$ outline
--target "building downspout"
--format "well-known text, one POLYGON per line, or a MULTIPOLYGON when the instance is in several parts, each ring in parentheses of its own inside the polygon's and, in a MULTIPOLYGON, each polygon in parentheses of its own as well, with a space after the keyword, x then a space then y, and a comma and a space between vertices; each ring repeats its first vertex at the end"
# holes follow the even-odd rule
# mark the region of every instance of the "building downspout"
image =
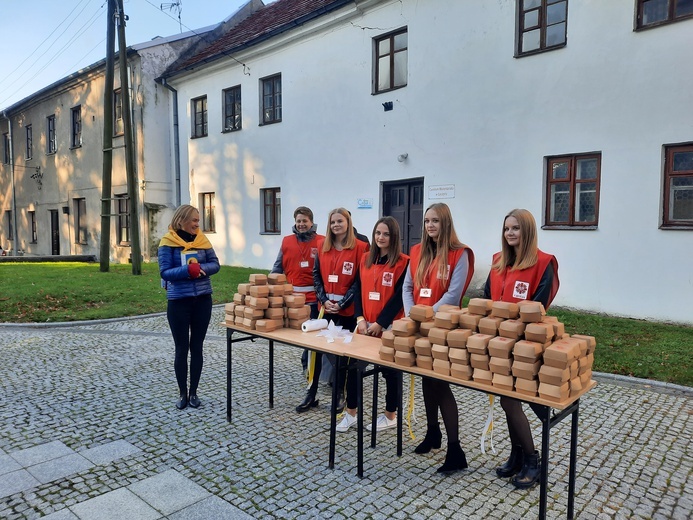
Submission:
POLYGON ((3 110, 3 117, 8 121, 9 145, 9 155, 11 179, 12 199, 12 211, 13 223, 12 221, 13 233, 12 256, 18 256, 18 244, 19 242, 18 237, 17 214, 15 175, 15 170, 13 148, 13 142, 12 121, 7 112, 3 110))
POLYGON ((173 126, 174 148, 174 165, 175 179, 176 201, 176 207, 180 206, 181 202, 181 185, 180 162, 180 151, 178 105, 178 95, 177 90, 170 85, 165 78, 161 78, 161 84, 173 93, 173 126))

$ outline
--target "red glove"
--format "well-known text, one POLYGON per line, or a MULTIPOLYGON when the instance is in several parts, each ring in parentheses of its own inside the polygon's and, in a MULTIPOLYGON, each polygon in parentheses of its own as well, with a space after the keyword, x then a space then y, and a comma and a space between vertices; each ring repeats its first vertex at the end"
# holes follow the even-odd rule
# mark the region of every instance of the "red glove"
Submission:
POLYGON ((192 262, 188 264, 188 273, 191 278, 195 279, 199 277, 200 276, 201 266, 198 262, 192 262))

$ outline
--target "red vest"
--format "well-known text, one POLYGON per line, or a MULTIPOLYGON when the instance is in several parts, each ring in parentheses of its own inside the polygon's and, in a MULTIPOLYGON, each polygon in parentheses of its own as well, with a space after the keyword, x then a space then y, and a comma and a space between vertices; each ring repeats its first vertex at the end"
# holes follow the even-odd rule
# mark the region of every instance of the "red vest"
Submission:
POLYGON ((410 252, 410 273, 414 284, 413 299, 415 304, 419 304, 432 306, 438 302, 448 290, 450 277, 451 277, 455 267, 465 251, 467 251, 468 259, 468 272, 462 292, 464 294, 472 278, 474 270, 474 254, 470 248, 462 248, 455 250, 449 250, 448 255, 448 274, 447 278, 443 279, 438 278, 437 267, 437 262, 432 262, 425 277, 425 283, 431 291, 430 297, 421 297, 421 287, 417 286, 415 281, 415 277, 419 262, 421 253, 421 244, 414 245, 410 252))
MULTIPOLYGON (((553 266, 554 276, 547 308, 554 298, 559 288, 558 265, 555 257, 538 250, 538 261, 534 266, 520 270, 512 270, 509 266, 501 273, 492 268, 490 272, 490 290, 492 300, 515 303, 520 301, 532 299, 549 264, 553 266)), ((496 253, 493 258, 494 263, 498 260, 500 253, 496 253)))
MULTIPOLYGON (((360 260, 366 250, 367 244, 361 241, 357 240, 354 249, 344 249, 339 251, 334 248, 325 253, 320 248, 318 254, 320 265, 320 273, 323 283, 325 291, 331 301, 338 302, 344 296, 355 280, 358 275, 360 260), (334 298, 328 295, 336 295, 334 298)), ((353 316, 354 311, 353 304, 339 311, 339 315, 346 316, 353 316)))
MULTIPOLYGON (((307 242, 299 242, 295 235, 289 235, 283 238, 281 249, 282 253, 282 268, 287 277, 287 281, 295 287, 313 287, 313 275, 312 273, 316 257, 324 239, 323 235, 317 235, 311 240, 307 242)), ((310 291, 296 291, 297 294, 305 294, 307 304, 317 301, 314 289, 310 291)))
MULTIPOLYGON (((395 287, 398 281, 405 271, 409 257, 403 253, 393 268, 387 264, 379 265, 374 264, 369 268, 366 267, 366 259, 370 253, 365 253, 362 258, 360 266, 361 298, 364 319, 370 323, 374 323, 387 303, 395 293, 395 287), (371 299, 371 293, 379 293, 379 299, 371 299)), ((404 316, 403 307, 394 319, 398 319, 404 316)))

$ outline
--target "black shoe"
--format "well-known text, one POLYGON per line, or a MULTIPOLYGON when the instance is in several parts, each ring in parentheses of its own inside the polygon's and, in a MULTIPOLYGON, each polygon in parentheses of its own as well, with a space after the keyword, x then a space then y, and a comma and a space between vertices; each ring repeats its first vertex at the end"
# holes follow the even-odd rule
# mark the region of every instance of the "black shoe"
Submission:
POLYGON ((309 410, 310 408, 318 406, 319 402, 315 396, 312 392, 308 391, 305 398, 301 404, 296 407, 296 412, 301 413, 309 410))
POLYGON ((460 470, 466 469, 468 466, 465 454, 460 445, 459 441, 448 444, 448 448, 445 461, 443 465, 437 469, 437 473, 449 473, 460 470))
POLYGON ((529 455, 524 455, 524 460, 523 465, 520 471, 512 480, 514 486, 519 489, 526 489, 535 485, 540 478, 541 468, 540 460, 538 452, 535 450, 533 454, 529 455))
POLYGON ((426 436, 420 444, 415 448, 414 452, 418 454, 424 454, 429 452, 433 449, 439 449, 441 446, 442 434, 439 426, 437 424, 436 428, 427 430, 426 436))
POLYGON ((506 462, 495 470, 498 477, 503 478, 508 478, 517 474, 522 469, 524 458, 522 448, 519 446, 513 446, 511 450, 510 456, 506 462))
POLYGON ((346 403, 345 398, 343 394, 340 394, 338 397, 336 409, 336 413, 339 414, 343 412, 346 405, 346 403))
POLYGON ((201 403, 199 399, 196 394, 191 394, 189 398, 189 402, 188 404, 193 408, 197 408, 199 407, 201 403))
POLYGON ((177 401, 176 406, 179 410, 182 410, 186 408, 188 404, 188 399, 187 394, 186 394, 181 393, 180 396, 179 400, 177 401))

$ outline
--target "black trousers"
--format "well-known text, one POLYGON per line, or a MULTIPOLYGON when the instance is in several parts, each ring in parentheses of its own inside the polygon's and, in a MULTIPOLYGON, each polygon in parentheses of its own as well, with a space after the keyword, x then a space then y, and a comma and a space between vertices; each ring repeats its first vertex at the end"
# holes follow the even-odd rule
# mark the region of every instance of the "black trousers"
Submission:
POLYGON ((190 380, 189 391, 190 395, 196 394, 201 374, 203 363, 203 344, 211 317, 212 305, 212 296, 209 294, 200 296, 177 299, 168 301, 167 316, 175 346, 174 368, 179 389, 182 394, 188 392, 188 352, 190 355, 190 380))
MULTIPOLYGON (((331 321, 336 325, 342 326, 345 329, 353 332, 356 326, 356 320, 354 316, 344 316, 333 314, 325 314, 324 319, 331 321)), ((313 376, 313 380, 309 391, 314 396, 316 395, 320 376, 322 369, 322 352, 316 352, 315 368, 313 376)), ((344 366, 339 374, 335 374, 334 383, 340 389, 344 388, 346 373, 346 369, 344 366)))

